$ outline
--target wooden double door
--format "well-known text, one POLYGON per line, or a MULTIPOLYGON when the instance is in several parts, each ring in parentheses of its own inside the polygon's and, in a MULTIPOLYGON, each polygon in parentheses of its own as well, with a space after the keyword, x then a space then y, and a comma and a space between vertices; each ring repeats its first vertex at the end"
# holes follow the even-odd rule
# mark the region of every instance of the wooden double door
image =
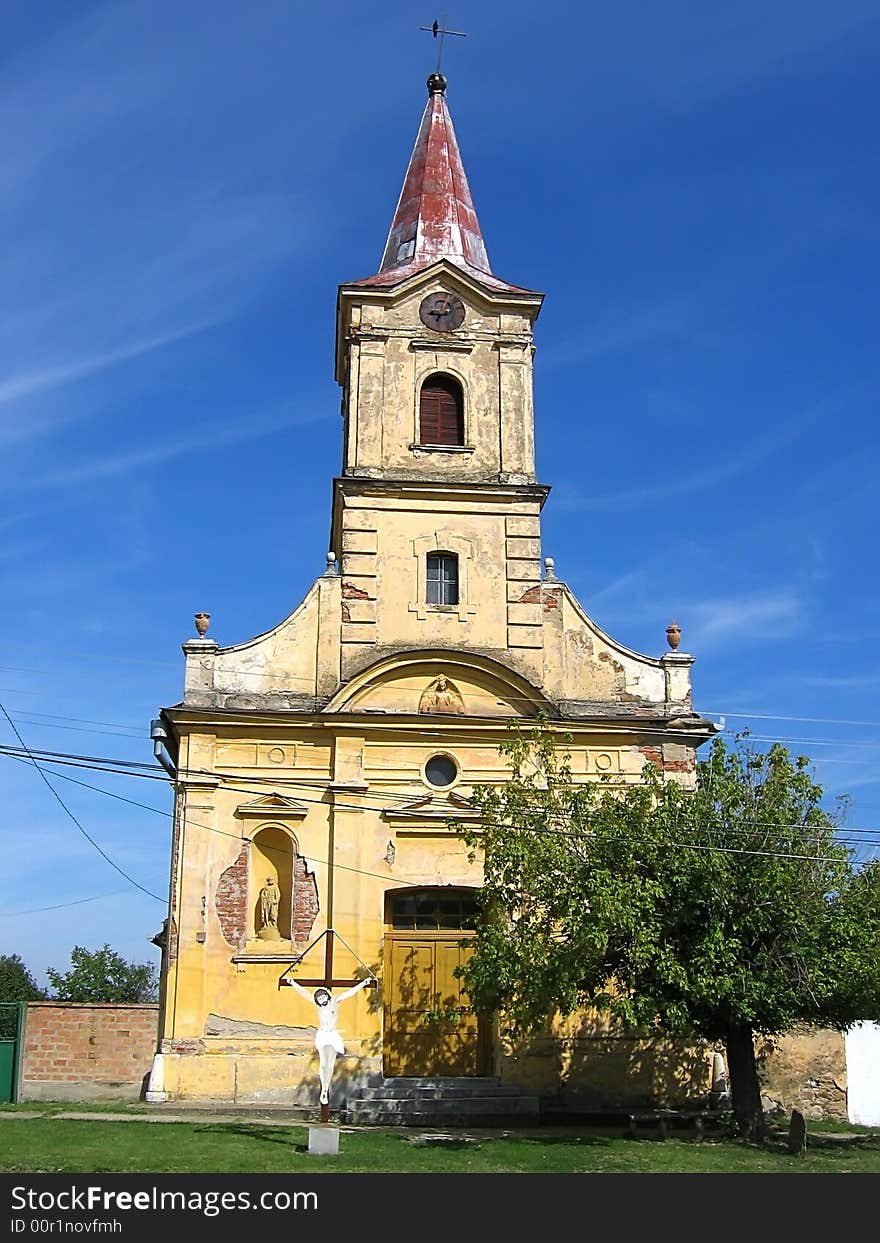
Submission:
POLYGON ((473 1011, 456 971, 467 959, 471 951, 468 943, 472 935, 462 931, 442 932, 391 932, 385 937, 386 993, 384 1035, 384 1075, 390 1076, 444 1077, 488 1075, 491 1051, 486 1026, 473 1011))

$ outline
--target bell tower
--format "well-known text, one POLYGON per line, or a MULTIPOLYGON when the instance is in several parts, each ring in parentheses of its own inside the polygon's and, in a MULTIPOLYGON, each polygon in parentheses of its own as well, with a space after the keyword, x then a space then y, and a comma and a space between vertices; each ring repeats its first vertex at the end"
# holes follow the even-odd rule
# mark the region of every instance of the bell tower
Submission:
POLYGON ((541 682, 541 615, 534 589, 540 582, 540 511, 549 490, 536 483, 532 375, 533 329, 544 295, 502 281, 491 270, 446 100, 446 79, 435 73, 428 78, 429 95, 377 274, 339 287, 335 373, 343 391, 343 466, 335 482, 331 545, 339 559, 343 581, 342 678, 377 655, 376 648, 439 646, 484 650, 541 682))

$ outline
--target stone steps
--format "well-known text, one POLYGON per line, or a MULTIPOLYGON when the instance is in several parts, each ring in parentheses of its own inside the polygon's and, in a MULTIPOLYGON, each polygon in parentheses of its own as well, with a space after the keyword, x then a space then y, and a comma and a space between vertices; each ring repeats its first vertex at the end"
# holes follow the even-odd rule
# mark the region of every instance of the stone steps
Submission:
POLYGON ((515 1085, 503 1084, 497 1079, 481 1078, 455 1078, 447 1079, 406 1077, 387 1079, 352 1093, 347 1099, 343 1113, 344 1121, 365 1125, 426 1126, 494 1126, 510 1124, 537 1123, 540 1119, 538 1098, 525 1093, 515 1085))
POLYGON ((505 1085, 495 1090, 476 1087, 469 1089, 457 1089, 451 1090, 440 1087, 373 1087, 361 1089, 356 1095, 358 1100, 375 1101, 411 1101, 415 1100, 423 1102, 448 1100, 491 1099, 506 1100, 515 1099, 522 1095, 521 1090, 511 1085, 505 1085))

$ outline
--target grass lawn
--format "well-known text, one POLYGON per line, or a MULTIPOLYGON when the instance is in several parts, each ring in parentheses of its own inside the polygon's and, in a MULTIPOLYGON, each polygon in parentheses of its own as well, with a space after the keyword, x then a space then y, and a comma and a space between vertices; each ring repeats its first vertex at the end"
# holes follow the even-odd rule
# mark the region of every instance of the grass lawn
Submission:
POLYGON ((241 1121, 154 1122, 140 1121, 87 1121, 56 1116, 42 1104, 0 1111, 0 1172, 11 1173, 334 1173, 618 1173, 880 1173, 880 1130, 871 1145, 809 1149, 804 1157, 793 1157, 783 1150, 751 1148, 727 1141, 658 1140, 587 1134, 548 1128, 546 1132, 479 1136, 478 1142, 434 1147, 414 1146, 412 1130, 342 1130, 339 1157, 312 1157, 305 1151, 308 1128, 241 1121), (42 1111, 39 1117, 9 1116, 32 1109, 42 1111))

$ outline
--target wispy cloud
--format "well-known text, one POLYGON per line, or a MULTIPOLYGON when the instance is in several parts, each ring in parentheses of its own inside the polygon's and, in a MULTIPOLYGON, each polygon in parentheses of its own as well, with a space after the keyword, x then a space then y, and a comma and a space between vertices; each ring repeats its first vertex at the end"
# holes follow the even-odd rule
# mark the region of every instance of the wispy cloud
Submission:
POLYGON ((701 652, 735 640, 742 644, 764 643, 788 638, 799 632, 807 622, 809 605, 801 587, 777 587, 767 592, 696 601, 681 610, 688 616, 688 646, 701 652))
POLYGON ((726 455, 723 459, 687 474, 666 473, 660 482, 655 482, 654 461, 645 457, 645 472, 651 482, 603 494, 591 494, 561 483, 555 490, 557 505, 564 510, 577 511, 615 509, 623 505, 634 506, 707 491, 727 483, 760 466, 803 435, 805 431, 821 419, 827 419, 843 409, 851 394, 847 392, 832 395, 781 421, 775 431, 754 439, 750 445, 739 453, 726 455))
POLYGON ((319 408, 298 415, 289 411, 279 412, 262 417, 240 417, 228 419, 176 440, 157 439, 125 451, 99 458, 92 458, 47 474, 33 481, 30 487, 47 489, 60 488, 69 489, 86 483, 123 477, 193 453, 204 453, 260 438, 286 428, 319 421, 330 417, 330 413, 319 408))
MULTIPOLYGON (((264 38, 232 5, 218 21, 211 55, 203 55, 204 15, 142 0, 123 0, 37 24, 49 34, 27 42, 0 67, 0 114, 13 119, 0 158, 0 281, 14 310, 0 325, 0 445, 23 446, 61 427, 92 416, 96 405, 73 387, 240 314, 301 244, 321 237, 324 222, 313 218, 307 201, 277 169, 281 146, 270 162, 268 152, 284 130, 286 141, 302 139, 301 124, 219 87, 230 63, 258 61, 264 38), (174 20, 174 56, 169 56, 163 21, 174 20), (189 59, 191 73, 178 70, 189 59)), ((308 149, 321 141, 311 132, 302 142, 308 149)), ((271 6, 273 16, 284 15, 281 4, 271 6)))
POLYGON ((742 4, 719 11, 715 6, 669 5, 657 10, 648 5, 640 11, 638 25, 634 27, 624 8, 609 24, 615 38, 615 62, 624 38, 630 75, 638 78, 640 87, 664 105, 684 111, 705 104, 708 99, 744 89, 768 77, 802 71, 817 55, 827 59, 839 44, 845 48, 849 39, 869 36, 871 28, 877 29, 877 6, 869 0, 841 0, 835 5, 805 3, 774 5, 774 20, 768 21, 767 5, 759 0, 744 0, 742 4))
MULTIPOLYGON (((798 436, 804 425, 803 421, 790 421, 783 430, 758 440, 749 448, 690 474, 682 475, 669 474, 660 482, 631 487, 614 492, 596 495, 574 489, 564 484, 556 487, 556 502, 559 508, 569 511, 615 509, 623 505, 633 506, 703 492, 729 482, 762 464, 798 436)), ((651 468, 650 475, 655 476, 651 468)))
POLYGON ((590 603, 591 607, 611 601, 622 596, 628 599, 641 595, 650 576, 652 565, 648 564, 629 571, 615 578, 598 589, 590 593, 590 603))
POLYGON ((692 283, 671 296, 636 304, 603 306, 595 315, 558 340, 544 343, 535 356, 538 371, 565 368, 608 355, 627 352, 646 345, 677 340, 705 348, 722 349, 729 345, 730 331, 723 327, 723 316, 728 307, 751 288, 764 286, 776 274, 849 226, 849 216, 830 205, 795 230, 786 218, 772 244, 761 246, 744 253, 728 253, 717 260, 692 283))
MULTIPOLYGON (((154 336, 132 341, 118 348, 15 376, 0 382, 0 407, 32 395, 65 385, 142 356, 203 331, 219 321, 215 318, 208 318, 154 336)), ((16 434, 27 435, 27 426, 10 424, 2 431, 2 438, 7 444, 16 434)))
POLYGON ((794 680, 799 685, 813 689, 873 692, 880 688, 880 672, 873 671, 848 675, 822 675, 810 674, 798 675, 794 680))
POLYGON ((630 349, 645 343, 673 339, 691 340, 698 333, 707 340, 706 330, 698 328, 694 313, 699 299, 698 291, 693 291, 674 298, 638 307, 619 307, 604 311, 598 319, 582 326, 561 340, 543 345, 536 357, 539 370, 560 368, 630 349))

